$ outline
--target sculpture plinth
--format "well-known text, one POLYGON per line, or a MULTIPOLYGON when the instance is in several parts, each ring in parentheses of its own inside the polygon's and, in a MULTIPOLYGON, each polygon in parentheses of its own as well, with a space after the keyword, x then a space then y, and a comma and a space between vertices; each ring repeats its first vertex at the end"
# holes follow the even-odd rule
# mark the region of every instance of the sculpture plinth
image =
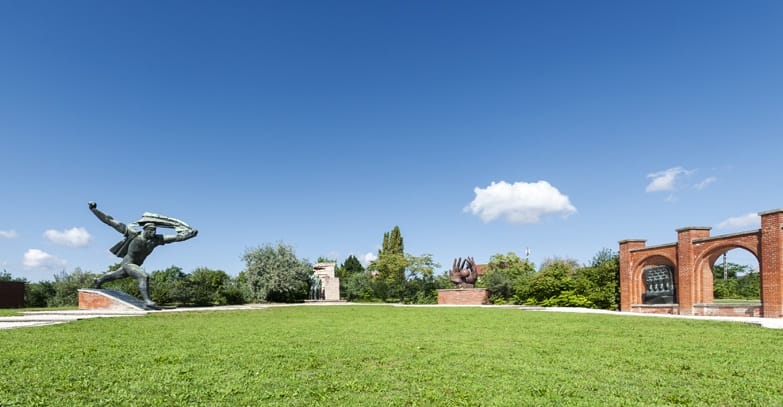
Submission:
POLYGON ((489 303, 487 290, 483 288, 466 288, 464 289, 441 289, 437 290, 438 294, 438 305, 481 305, 489 303))

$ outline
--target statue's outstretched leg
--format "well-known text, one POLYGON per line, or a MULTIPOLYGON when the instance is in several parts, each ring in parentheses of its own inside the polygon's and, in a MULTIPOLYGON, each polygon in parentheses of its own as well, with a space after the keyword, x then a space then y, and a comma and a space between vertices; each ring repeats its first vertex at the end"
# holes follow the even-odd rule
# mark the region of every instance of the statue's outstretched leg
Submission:
POLYGON ((123 267, 114 271, 105 274, 100 277, 93 280, 93 284, 92 288, 99 289, 101 288, 102 284, 129 276, 123 267))

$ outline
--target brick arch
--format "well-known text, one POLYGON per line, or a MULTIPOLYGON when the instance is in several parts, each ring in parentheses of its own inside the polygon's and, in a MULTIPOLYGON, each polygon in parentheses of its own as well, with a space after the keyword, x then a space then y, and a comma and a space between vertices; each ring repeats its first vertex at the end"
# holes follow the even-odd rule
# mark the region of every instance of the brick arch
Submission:
POLYGON ((742 249, 747 251, 752 254, 760 265, 760 254, 761 235, 760 230, 754 231, 720 236, 694 241, 694 244, 698 246, 697 255, 694 263, 695 283, 694 292, 695 294, 694 303, 712 303, 714 299, 713 290, 713 278, 712 267, 720 256, 727 251, 735 249, 742 249))
POLYGON ((656 249, 654 248, 651 252, 643 253, 643 257, 637 261, 633 269, 632 275, 633 277, 633 283, 631 287, 632 293, 632 299, 640 300, 644 291, 644 284, 643 277, 644 269, 650 266, 664 265, 672 267, 674 270, 676 263, 676 256, 674 256, 674 246, 672 246, 670 250, 665 250, 660 248, 656 249))
POLYGON ((711 267, 719 256, 728 250, 739 248, 747 250, 758 259, 761 278, 761 315, 765 317, 783 318, 783 208, 759 213, 762 229, 734 234, 711 237, 709 227, 685 227, 677 230, 677 243, 646 248, 646 240, 624 240, 619 242, 621 303, 620 307, 621 311, 630 311, 632 305, 640 303, 643 290, 642 274, 645 267, 651 265, 667 265, 673 268, 678 306, 677 313, 691 316, 694 312, 694 305, 712 303, 712 276, 711 267))

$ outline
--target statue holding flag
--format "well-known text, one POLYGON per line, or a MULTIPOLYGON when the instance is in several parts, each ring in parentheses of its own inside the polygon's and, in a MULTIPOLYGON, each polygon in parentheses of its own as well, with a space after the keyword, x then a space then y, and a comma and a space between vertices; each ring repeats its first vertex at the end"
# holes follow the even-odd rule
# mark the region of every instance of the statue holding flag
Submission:
POLYGON ((158 309, 157 304, 150 299, 148 290, 149 282, 149 277, 141 267, 144 261, 157 246, 187 240, 196 236, 198 231, 192 228, 186 223, 177 219, 145 212, 139 220, 127 225, 98 210, 96 202, 89 202, 88 207, 98 219, 124 235, 124 239, 111 248, 111 252, 122 259, 120 269, 109 272, 94 280, 93 288, 100 288, 103 283, 123 278, 130 277, 137 279, 140 291, 147 309, 158 309), (156 233, 158 227, 175 229, 176 235, 161 235, 156 233), (140 226, 141 230, 137 230, 140 226))

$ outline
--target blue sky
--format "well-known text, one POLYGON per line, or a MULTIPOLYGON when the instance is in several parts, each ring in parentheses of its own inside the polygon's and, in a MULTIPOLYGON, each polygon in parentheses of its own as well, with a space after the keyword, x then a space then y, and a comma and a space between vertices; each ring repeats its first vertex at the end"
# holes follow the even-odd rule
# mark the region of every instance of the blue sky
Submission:
MULTIPOLYGON (((530 251, 533 263, 558 255, 586 262, 603 247, 616 250, 619 239, 643 238, 651 245, 674 242, 677 227, 711 225, 713 236, 758 228, 758 220, 747 214, 783 207, 780 170, 783 147, 783 3, 772 1, 595 1, 254 1, 250 2, 160 1, 0 1, 0 116, 2 193, 0 224, 0 268, 34 281, 77 268, 100 273, 117 260, 107 250, 121 237, 88 212, 88 200, 119 220, 131 222, 147 211, 180 218, 199 230, 198 238, 157 249, 144 265, 148 272, 179 264, 187 273, 202 265, 236 275, 245 267, 240 257, 249 248, 282 241, 293 245, 298 256, 314 261, 317 257, 370 259, 378 249, 385 231, 400 226, 408 253, 432 255, 444 271, 454 258, 471 256, 484 263, 495 253, 530 251)), ((738 253, 737 263, 753 256, 738 253)))

